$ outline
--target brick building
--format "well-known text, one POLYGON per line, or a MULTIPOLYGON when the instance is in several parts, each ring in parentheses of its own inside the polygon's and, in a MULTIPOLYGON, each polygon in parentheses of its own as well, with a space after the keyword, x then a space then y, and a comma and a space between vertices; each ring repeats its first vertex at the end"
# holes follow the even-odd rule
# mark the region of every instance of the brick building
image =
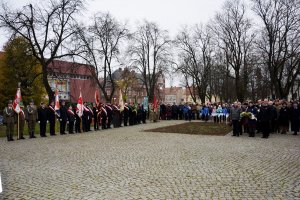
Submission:
POLYGON ((57 88, 59 92, 60 99, 68 102, 75 103, 77 102, 80 92, 80 88, 82 93, 83 101, 90 102, 95 102, 94 97, 95 91, 97 87, 92 75, 93 68, 89 65, 72 62, 70 62, 59 60, 55 60, 49 65, 48 74, 48 80, 53 91, 57 88))

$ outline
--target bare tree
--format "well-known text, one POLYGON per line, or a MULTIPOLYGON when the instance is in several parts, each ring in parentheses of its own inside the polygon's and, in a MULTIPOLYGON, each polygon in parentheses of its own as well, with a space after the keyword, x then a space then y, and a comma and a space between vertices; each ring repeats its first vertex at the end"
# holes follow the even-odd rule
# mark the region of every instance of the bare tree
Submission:
POLYGON ((212 53, 213 53, 211 36, 206 28, 201 26, 195 26, 191 32, 186 28, 182 30, 179 34, 176 39, 176 44, 179 50, 179 57, 182 63, 177 70, 184 74, 185 77, 190 77, 195 86, 196 92, 197 90, 197 95, 204 104, 207 93, 208 82, 209 82, 212 64, 212 53))
POLYGON ((236 94, 239 101, 244 101, 247 90, 249 79, 248 75, 250 70, 249 68, 250 66, 249 59, 251 56, 251 49, 253 45, 254 35, 251 31, 251 24, 249 19, 247 18, 245 5, 239 0, 229 0, 225 2, 223 7, 223 11, 219 13, 215 16, 214 22, 212 26, 212 29, 215 33, 217 37, 215 38, 219 41, 219 46, 225 53, 226 57, 226 61, 233 70, 234 72, 235 85, 236 89, 236 94))
POLYGON ((54 98, 54 94, 48 82, 48 66, 53 60, 72 55, 68 50, 60 51, 66 47, 71 37, 75 34, 75 30, 73 27, 76 22, 74 18, 83 8, 83 0, 49 0, 43 4, 35 5, 29 4, 18 10, 10 10, 7 5, 2 4, 2 10, 0 14, 0 27, 4 28, 9 31, 14 35, 21 35, 29 43, 31 50, 30 54, 34 56, 42 66, 43 77, 42 79, 50 101, 54 98))
POLYGON ((92 25, 78 27, 77 38, 79 43, 78 48, 81 49, 80 53, 76 55, 83 59, 91 65, 91 70, 94 76, 95 81, 103 93, 106 101, 111 102, 114 94, 115 90, 116 83, 113 76, 113 71, 118 63, 118 57, 120 53, 120 44, 128 35, 128 29, 126 28, 126 24, 122 24, 115 19, 108 13, 97 13, 94 17, 92 25))
POLYGON ((288 95, 297 77, 300 73, 300 33, 299 29, 300 25, 300 0, 288 0, 284 1, 280 0, 252 0, 253 4, 254 4, 253 9, 260 18, 263 24, 260 37, 258 44, 259 52, 262 58, 262 63, 266 65, 268 70, 271 81, 273 94, 280 98, 287 98, 288 95))
POLYGON ((145 21, 143 24, 137 27, 137 31, 133 34, 130 46, 128 50, 128 53, 131 57, 132 62, 131 66, 141 74, 141 80, 145 86, 150 103, 153 99, 154 95, 158 78, 162 75, 162 73, 166 72, 171 64, 171 45, 172 41, 169 39, 168 32, 159 28, 157 24, 151 22, 145 21))

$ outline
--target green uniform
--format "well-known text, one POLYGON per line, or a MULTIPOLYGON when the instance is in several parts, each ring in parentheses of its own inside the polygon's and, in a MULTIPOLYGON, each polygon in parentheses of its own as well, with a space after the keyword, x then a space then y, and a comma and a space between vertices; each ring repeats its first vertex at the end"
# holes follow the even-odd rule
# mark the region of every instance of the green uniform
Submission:
POLYGON ((3 112, 3 121, 5 125, 6 123, 6 131, 7 139, 8 141, 12 141, 13 139, 14 125, 16 121, 15 116, 16 118, 16 114, 12 107, 8 108, 9 107, 6 107, 3 112))
POLYGON ((38 117, 37 110, 35 106, 28 106, 26 110, 26 116, 25 118, 28 123, 28 127, 29 135, 30 138, 34 138, 35 137, 34 135, 35 127, 38 117))

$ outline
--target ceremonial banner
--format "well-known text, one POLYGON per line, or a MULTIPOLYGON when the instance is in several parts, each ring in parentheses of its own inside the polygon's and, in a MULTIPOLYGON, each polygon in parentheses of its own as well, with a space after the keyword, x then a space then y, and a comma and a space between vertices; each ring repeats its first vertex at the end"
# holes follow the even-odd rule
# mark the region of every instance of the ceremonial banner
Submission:
POLYGON ((143 104, 143 106, 144 110, 148 111, 148 97, 144 97, 143 104))
POLYGON ((97 106, 99 105, 100 101, 100 95, 98 90, 96 90, 95 93, 95 102, 97 106))
POLYGON ((55 109, 54 107, 55 111, 60 118, 60 108, 59 97, 59 93, 57 89, 56 88, 55 95, 55 109))
POLYGON ((77 105, 78 116, 81 117, 83 114, 84 107, 83 103, 83 100, 82 95, 80 90, 80 93, 77 105))
POLYGON ((21 100, 22 102, 21 91, 19 87, 17 90, 13 104, 13 108, 18 115, 21 111, 20 104, 21 100))

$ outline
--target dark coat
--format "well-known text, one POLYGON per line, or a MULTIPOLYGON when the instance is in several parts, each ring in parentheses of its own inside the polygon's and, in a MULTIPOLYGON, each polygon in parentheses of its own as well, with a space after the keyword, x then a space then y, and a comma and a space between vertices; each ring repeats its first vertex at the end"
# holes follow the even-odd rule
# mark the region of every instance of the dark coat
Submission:
POLYGON ((64 106, 63 105, 60 109, 60 119, 64 121, 67 121, 68 116, 67 113, 67 108, 64 106))
POLYGON ((282 107, 279 112, 279 124, 282 126, 289 126, 289 112, 290 112, 288 107, 282 108, 284 107, 282 107))
POLYGON ((297 108, 292 107, 290 110, 290 115, 291 125, 291 129, 293 132, 297 132, 299 131, 300 119, 300 109, 299 107, 297 108))
POLYGON ((46 122, 48 119, 48 111, 47 110, 49 109, 40 107, 38 109, 38 121, 42 122, 46 122))

